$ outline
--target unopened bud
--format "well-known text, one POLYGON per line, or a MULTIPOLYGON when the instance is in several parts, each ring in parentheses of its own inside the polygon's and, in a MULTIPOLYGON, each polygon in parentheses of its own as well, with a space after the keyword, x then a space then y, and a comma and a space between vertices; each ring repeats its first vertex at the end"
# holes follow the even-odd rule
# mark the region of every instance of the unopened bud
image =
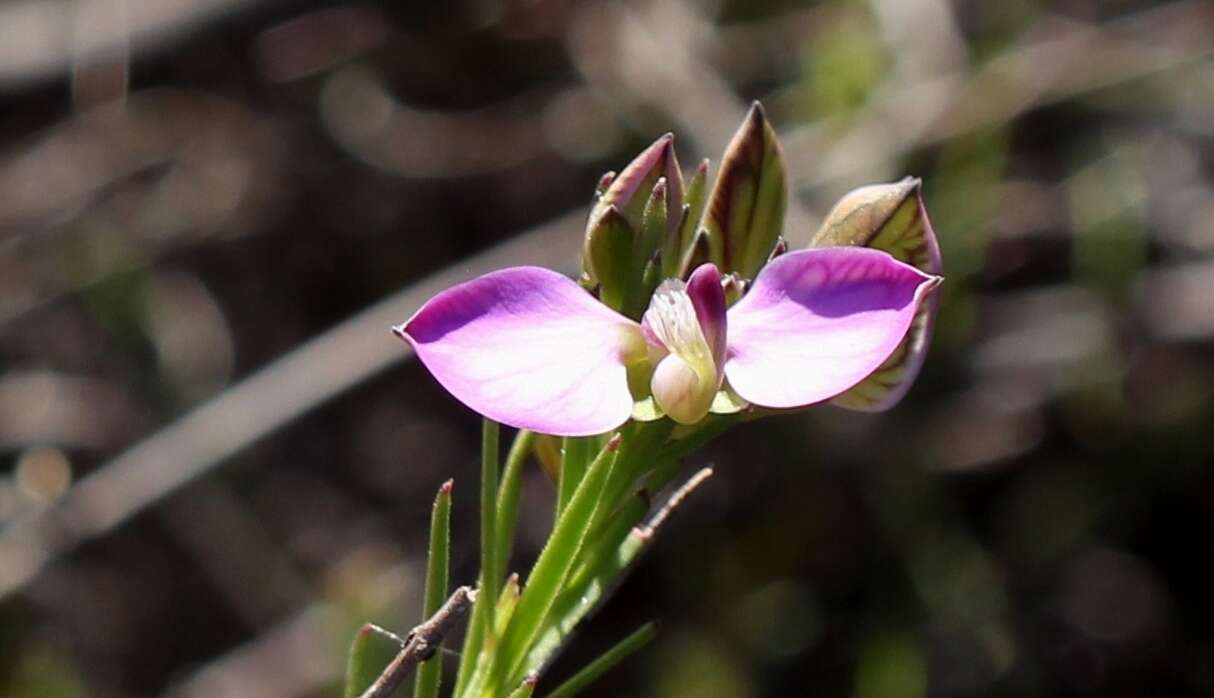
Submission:
POLYGON ((860 187, 843 196, 831 210, 811 240, 810 247, 845 246, 861 246, 879 249, 930 274, 940 274, 940 256, 937 242, 925 209, 921 194, 921 179, 908 177, 898 182, 860 187))
POLYGON ((787 200, 786 172, 782 153, 775 132, 765 117, 762 107, 756 101, 725 151, 717 179, 707 202, 703 224, 709 235, 711 258, 723 272, 736 271, 746 278, 751 279, 765 263, 782 229, 787 200))

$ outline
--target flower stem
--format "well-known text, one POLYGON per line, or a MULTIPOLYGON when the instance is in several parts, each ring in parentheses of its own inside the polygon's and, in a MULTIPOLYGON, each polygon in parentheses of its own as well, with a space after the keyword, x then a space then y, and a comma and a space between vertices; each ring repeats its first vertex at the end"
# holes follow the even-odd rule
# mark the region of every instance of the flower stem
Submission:
POLYGON ((520 498, 522 469, 535 441, 535 433, 527 430, 519 430, 516 435, 506 459, 497 499, 496 542, 496 578, 499 584, 505 579, 513 549, 514 536, 517 524, 520 498))
MULTIPOLYGON (((499 589, 498 568, 496 545, 497 541, 496 532, 499 467, 499 424, 486 418, 483 422, 482 439, 481 500, 481 580, 481 602, 478 607, 484 607, 485 618, 492 619, 492 611, 498 598, 499 589)), ((492 643, 492 621, 485 623, 486 641, 492 643)))
POLYGON ((593 447, 590 438, 566 437, 563 443, 562 454, 563 454, 558 483, 558 493, 555 518, 558 519, 568 504, 584 475, 593 447))
POLYGON ((603 488, 614 468, 619 448, 619 437, 603 448, 590 466, 566 509, 556 523, 552 534, 540 555, 523 589, 523 593, 498 647, 480 681, 474 679, 468 687, 472 695, 499 695, 513 681, 521 681, 527 657, 583 544, 596 510, 602 505, 603 488))

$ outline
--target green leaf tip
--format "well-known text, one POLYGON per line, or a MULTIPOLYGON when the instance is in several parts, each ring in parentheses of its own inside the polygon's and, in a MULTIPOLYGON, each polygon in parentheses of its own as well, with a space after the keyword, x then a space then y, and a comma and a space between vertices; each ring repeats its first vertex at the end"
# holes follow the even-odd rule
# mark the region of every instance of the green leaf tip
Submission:
POLYGON ((402 646, 401 638, 371 623, 366 623, 356 632, 349 651, 343 696, 347 698, 357 698, 372 684, 400 650, 402 646))

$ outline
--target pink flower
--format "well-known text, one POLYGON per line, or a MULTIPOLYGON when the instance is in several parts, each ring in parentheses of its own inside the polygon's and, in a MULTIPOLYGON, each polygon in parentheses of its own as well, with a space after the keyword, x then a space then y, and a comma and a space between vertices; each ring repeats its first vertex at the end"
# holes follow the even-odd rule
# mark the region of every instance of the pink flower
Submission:
POLYGON ((712 409, 723 389, 756 406, 790 409, 822 402, 848 391, 879 369, 906 338, 919 308, 941 280, 881 251, 859 247, 825 247, 787 253, 764 265, 745 295, 728 310, 717 266, 704 263, 685 281, 669 280, 658 287, 640 324, 608 308, 573 281, 551 270, 521 266, 491 273, 439 293, 395 331, 413 346, 422 362, 448 391, 475 411, 507 425, 555 435, 582 436, 607 432, 628 421, 637 402, 651 397, 661 412, 681 423, 696 423, 712 409))

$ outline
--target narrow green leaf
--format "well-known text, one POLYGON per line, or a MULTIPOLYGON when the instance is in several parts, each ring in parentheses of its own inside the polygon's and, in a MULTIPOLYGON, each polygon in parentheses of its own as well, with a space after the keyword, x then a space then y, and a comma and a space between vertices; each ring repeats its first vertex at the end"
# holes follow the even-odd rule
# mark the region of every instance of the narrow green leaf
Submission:
MULTIPOLYGON (((491 595, 486 591, 496 587, 497 571, 502 569, 496 545, 499 490, 497 461, 498 453, 499 426, 487 418, 483 423, 482 442, 482 475, 480 504, 482 545, 479 584, 481 591, 474 604, 463 646, 453 695, 462 697, 479 670, 483 670, 485 661, 490 653, 482 651, 488 646, 492 648, 494 643, 493 620, 495 603, 497 596, 496 590, 491 595)), ((512 448, 511 457, 515 456, 516 449, 512 448)), ((517 517, 517 503, 513 517, 517 517)))
POLYGON ((580 484, 592 455, 593 445, 590 438, 567 437, 563 440, 562 455, 562 462, 559 474, 555 521, 559 519, 580 484))
MULTIPOLYGON (((382 671, 402 648, 402 639, 370 623, 363 625, 356 634, 350 648, 347 665, 344 698, 357 698, 377 679, 382 671)), ((397 693, 403 695, 403 689, 397 693)))
POLYGON ((509 694, 508 698, 531 698, 538 682, 538 677, 532 675, 525 677, 518 687, 509 694))
POLYGON ((517 574, 511 574, 504 584, 496 607, 495 620, 495 633, 498 637, 503 633, 516 607, 521 594, 521 589, 517 574))
MULTIPOLYGON (((453 481, 449 480, 440 487, 433 506, 431 521, 427 572, 422 619, 430 618, 440 609, 447 597, 449 582, 450 516, 453 481)), ((419 666, 415 677, 414 698, 437 698, 442 678, 442 652, 437 652, 419 666)))
POLYGON ((761 106, 756 101, 725 152, 718 176, 707 204, 703 225, 708 232, 712 260, 725 272, 735 271, 751 280, 766 261, 781 231, 787 202, 787 179, 783 157, 775 132, 767 120, 761 106))
POLYGON ((668 236, 668 219, 671 214, 667 208, 667 187, 665 178, 661 178, 655 185, 645 206, 636 246, 634 252, 634 269, 644 270, 668 236))
POLYGON ((696 234, 701 226, 702 219, 707 199, 707 176, 710 164, 709 159, 703 159, 695 171, 688 184, 684 201, 686 213, 680 222, 678 244, 680 251, 686 251, 691 245, 696 234))
POLYGON ((547 694, 546 698, 571 698, 630 656, 648 644, 656 636, 656 624, 651 622, 642 626, 601 655, 552 692, 547 694))
POLYGON ((620 440, 617 436, 603 448, 587 470, 572 498, 557 522, 528 579, 519 602, 502 638, 483 683, 472 682, 473 695, 500 695, 508 685, 521 679, 528 651, 535 640, 582 546, 619 452, 620 440))
POLYGON ((580 622, 603 601, 622 580, 625 574, 648 546, 652 535, 635 526, 627 534, 615 553, 602 556, 597 570, 591 577, 590 581, 578 587, 568 586, 559 596, 554 604, 542 635, 533 645, 527 659, 527 665, 533 667, 543 667, 551 662, 580 622))
POLYGON ((495 529, 497 539, 496 548, 497 568, 495 572, 498 580, 505 579, 513 549, 514 537, 517 525, 521 487, 521 478, 523 467, 535 441, 535 433, 527 430, 519 430, 516 435, 506 459, 497 500, 497 518, 495 529))
POLYGON ((600 527, 610 514, 616 510, 630 493, 635 481, 656 464, 654 456, 665 442, 675 426, 674 422, 668 419, 663 419, 646 423, 632 423, 624 428, 631 431, 631 437, 624 440, 616 466, 612 471, 603 491, 602 498, 603 505, 595 512, 591 531, 600 527))
POLYGON ((478 670, 482 668, 481 663, 482 658, 481 651, 485 637, 484 628, 484 612, 480 607, 487 602, 483 595, 478 595, 469 618, 469 623, 461 653, 453 696, 466 696, 465 691, 478 670))
POLYGON ((588 585, 599 572, 608 558, 615 555, 620 545, 635 525, 641 522, 650 507, 650 498, 643 489, 632 496, 598 528, 589 533, 584 547, 566 588, 575 591, 588 585))

